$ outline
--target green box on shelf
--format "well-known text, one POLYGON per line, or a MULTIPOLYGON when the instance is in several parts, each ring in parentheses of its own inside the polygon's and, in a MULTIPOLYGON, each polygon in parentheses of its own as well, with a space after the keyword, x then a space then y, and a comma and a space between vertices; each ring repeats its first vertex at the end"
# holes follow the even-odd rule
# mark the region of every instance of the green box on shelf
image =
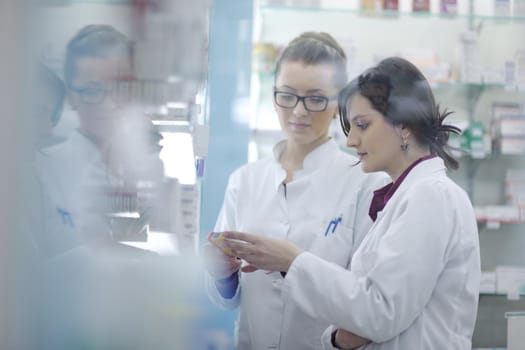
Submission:
POLYGON ((484 128, 482 123, 478 121, 472 121, 464 132, 463 134, 464 140, 461 145, 461 148, 469 151, 473 158, 482 158, 485 156, 484 135, 484 128))

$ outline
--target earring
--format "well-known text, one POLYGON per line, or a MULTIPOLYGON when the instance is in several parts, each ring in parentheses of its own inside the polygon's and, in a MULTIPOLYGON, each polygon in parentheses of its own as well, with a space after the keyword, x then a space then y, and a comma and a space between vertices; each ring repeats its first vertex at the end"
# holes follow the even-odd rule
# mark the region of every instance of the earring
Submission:
POLYGON ((404 137, 403 142, 400 147, 403 152, 406 152, 408 149, 408 143, 406 139, 404 137))

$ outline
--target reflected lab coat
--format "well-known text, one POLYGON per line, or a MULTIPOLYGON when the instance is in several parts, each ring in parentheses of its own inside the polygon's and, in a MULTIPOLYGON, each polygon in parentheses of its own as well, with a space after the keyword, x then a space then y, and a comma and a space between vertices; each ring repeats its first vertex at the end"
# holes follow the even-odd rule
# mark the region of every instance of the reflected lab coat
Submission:
MULTIPOLYGON (((108 239, 110 235, 110 225, 107 214, 115 210, 127 209, 126 203, 117 202, 110 194, 119 189, 123 179, 113 174, 104 158, 102 153, 91 140, 76 130, 66 142, 42 150, 37 159, 37 166, 50 208, 47 212, 45 223, 45 231, 47 236, 62 242, 59 247, 64 250, 96 238, 108 239)), ((136 175, 136 169, 145 169, 139 174, 145 176, 140 179, 158 181, 162 175, 162 163, 155 152, 146 152, 139 146, 133 147, 129 144, 132 140, 122 139, 122 142, 110 146, 123 145, 133 150, 134 163, 138 164, 136 168, 126 170, 125 175, 129 178, 131 174, 136 175)), ((139 139, 138 144, 143 147, 139 139)), ((140 205, 145 205, 143 200, 140 205)))
POLYGON ((45 236, 57 242, 57 253, 69 249, 82 243, 81 233, 94 232, 107 230, 105 222, 95 209, 102 211, 103 207, 100 202, 98 194, 103 187, 107 184, 108 178, 100 152, 92 142, 79 132, 75 131, 68 140, 60 144, 42 150, 37 158, 37 168, 46 197, 47 208, 45 217, 44 232, 45 236))
MULTIPOLYGON (((446 176, 444 163, 439 157, 422 162, 413 168, 389 201, 354 255, 350 272, 320 259, 309 253, 302 253, 292 263, 283 285, 283 297, 297 299, 301 311, 328 320, 337 327, 346 329, 369 339, 374 342, 359 348, 369 350, 404 350, 408 349, 429 350, 469 350, 476 317, 480 278, 480 261, 478 236, 476 220, 470 201, 464 191, 446 176)), ((323 334, 324 349, 331 349, 330 336, 334 328, 329 328, 323 334)))
MULTIPOLYGON (((341 151, 335 141, 330 140, 311 152, 304 160, 303 169, 294 174, 294 180, 285 186, 281 183, 287 175, 278 160, 285 145, 284 141, 276 145, 273 158, 264 159, 243 166, 230 175, 223 205, 214 231, 234 230, 288 240, 316 255, 339 266, 347 267, 353 253, 372 223, 367 214, 373 191, 387 183, 387 174, 364 175, 355 157, 341 151)), ((321 334, 329 324, 327 320, 321 320, 315 315, 309 315, 299 309, 291 295, 282 296, 283 278, 279 272, 268 274, 263 271, 240 274, 240 286, 232 299, 225 299, 220 296, 211 277, 207 275, 207 290, 213 302, 225 308, 241 307, 236 327, 238 350, 280 349, 285 350, 321 349, 321 334)))

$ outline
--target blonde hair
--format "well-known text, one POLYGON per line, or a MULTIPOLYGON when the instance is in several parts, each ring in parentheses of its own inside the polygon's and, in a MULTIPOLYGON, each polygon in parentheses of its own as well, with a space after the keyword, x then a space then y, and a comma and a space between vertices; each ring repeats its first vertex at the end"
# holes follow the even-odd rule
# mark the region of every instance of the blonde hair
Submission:
POLYGON ((275 71, 275 78, 279 74, 282 62, 301 62, 308 65, 327 64, 332 64, 336 69, 336 86, 340 89, 347 83, 347 58, 345 52, 335 39, 330 34, 323 32, 304 32, 290 42, 282 52, 277 61, 275 71))

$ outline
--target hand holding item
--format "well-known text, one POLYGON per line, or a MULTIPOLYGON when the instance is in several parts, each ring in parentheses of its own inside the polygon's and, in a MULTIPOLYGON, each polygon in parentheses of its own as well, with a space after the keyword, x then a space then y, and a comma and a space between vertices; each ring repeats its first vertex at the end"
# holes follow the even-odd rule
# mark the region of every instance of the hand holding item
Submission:
POLYGON ((276 271, 287 272, 292 262, 303 250, 286 240, 276 239, 250 234, 230 231, 227 231, 222 234, 226 238, 223 242, 224 246, 230 249, 232 254, 246 261, 249 265, 243 267, 242 272, 251 272, 260 269, 270 271, 276 271))
POLYGON ((221 279, 226 278, 230 276, 237 271, 238 271, 241 265, 241 259, 231 255, 227 254, 213 243, 206 243, 202 248, 202 255, 205 267, 212 277, 216 279, 221 279))
POLYGON ((208 241, 221 250, 226 254, 230 256, 233 256, 231 249, 225 245, 225 238, 222 232, 211 232, 208 237, 208 241))

